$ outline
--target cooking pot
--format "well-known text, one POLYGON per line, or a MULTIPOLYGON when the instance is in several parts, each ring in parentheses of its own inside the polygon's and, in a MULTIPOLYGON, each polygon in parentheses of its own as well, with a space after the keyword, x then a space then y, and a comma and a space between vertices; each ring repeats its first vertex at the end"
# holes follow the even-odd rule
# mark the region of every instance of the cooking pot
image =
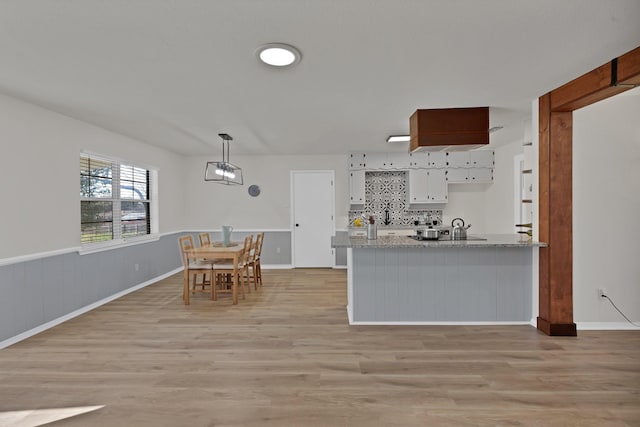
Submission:
POLYGON ((440 236, 440 230, 436 229, 435 229, 431 226, 427 227, 429 228, 424 229, 420 229, 416 230, 417 236, 418 236, 420 240, 438 240, 440 236))
POLYGON ((452 240, 467 240, 467 229, 471 227, 471 225, 465 226, 463 218, 455 218, 452 222, 452 240))

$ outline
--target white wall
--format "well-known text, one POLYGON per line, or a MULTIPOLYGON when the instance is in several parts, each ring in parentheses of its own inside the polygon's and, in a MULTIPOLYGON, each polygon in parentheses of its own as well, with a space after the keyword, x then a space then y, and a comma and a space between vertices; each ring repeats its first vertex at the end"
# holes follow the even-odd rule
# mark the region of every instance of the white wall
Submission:
MULTIPOLYGON (((192 229, 214 230, 225 224, 230 224, 239 229, 290 229, 290 171, 310 169, 334 170, 336 175, 336 228, 346 228, 348 221, 349 199, 349 184, 347 174, 347 155, 305 156, 232 156, 231 162, 242 168, 245 186, 228 186, 204 181, 204 171, 207 160, 215 160, 220 156, 215 154, 207 156, 196 156, 187 158, 185 175, 187 179, 186 194, 188 206, 198 206, 185 212, 185 220, 192 229), (247 195, 247 187, 252 184, 258 184, 263 192, 256 198, 247 195)), ((496 166, 493 184, 449 184, 449 203, 437 206, 443 208, 444 223, 450 223, 453 218, 460 217, 472 225, 471 233, 514 233, 513 205, 514 201, 513 156, 522 152, 522 140, 496 148, 496 166)))
POLYGON ((573 276, 574 322, 626 322, 608 302, 599 300, 596 289, 604 287, 619 308, 632 320, 640 321, 640 215, 640 94, 632 96, 622 94, 573 112, 573 276))
POLYGON ((335 170, 336 228, 345 228, 347 224, 348 200, 347 155, 279 156, 252 156, 232 155, 230 161, 243 169, 244 186, 228 186, 204 181, 205 162, 219 159, 220 153, 207 156, 196 156, 187 158, 185 175, 188 183, 185 188, 188 209, 184 210, 185 219, 190 228, 208 230, 219 229, 221 225, 231 225, 238 229, 290 229, 290 170, 335 170), (261 193, 258 197, 249 197, 247 190, 250 184, 260 185, 261 193))
MULTIPOLYGON (((215 230, 224 224, 231 224, 237 229, 290 229, 290 170, 334 170, 336 179, 336 228, 346 228, 348 221, 348 170, 347 155, 279 156, 249 156, 235 155, 229 160, 243 169, 245 186, 227 186, 203 181, 206 160, 216 160, 220 155, 188 157, 186 164, 187 184, 185 188, 188 206, 193 207, 185 211, 185 222, 193 229, 215 230), (247 187, 252 184, 260 185, 262 193, 255 199, 247 194, 247 187)), ((454 184, 449 186, 449 204, 433 206, 443 209, 443 220, 449 224, 454 217, 461 217, 472 226, 471 233, 514 233, 514 207, 513 156, 522 152, 522 140, 495 149, 496 166, 493 184, 454 184)))
POLYGON ((448 189, 448 204, 441 205, 443 210, 443 223, 450 226, 453 219, 459 217, 463 219, 466 225, 472 225, 468 232, 469 234, 486 234, 486 218, 484 208, 487 190, 495 184, 449 184, 448 189))
POLYGON ((514 234, 516 230, 514 220, 514 200, 516 196, 516 189, 514 179, 514 156, 523 152, 522 139, 508 144, 500 146, 494 149, 495 155, 494 182, 490 184, 449 184, 449 202, 443 207, 443 222, 448 225, 454 217, 462 217, 466 223, 472 225, 468 232, 472 234, 514 234))
POLYGON ((0 225, 0 258, 6 258, 78 247, 80 243, 79 156, 81 149, 112 156, 159 168, 159 186, 160 233, 183 229, 186 224, 182 215, 184 199, 181 193, 184 167, 182 157, 126 137, 0 94, 0 195, 2 202, 0 225))

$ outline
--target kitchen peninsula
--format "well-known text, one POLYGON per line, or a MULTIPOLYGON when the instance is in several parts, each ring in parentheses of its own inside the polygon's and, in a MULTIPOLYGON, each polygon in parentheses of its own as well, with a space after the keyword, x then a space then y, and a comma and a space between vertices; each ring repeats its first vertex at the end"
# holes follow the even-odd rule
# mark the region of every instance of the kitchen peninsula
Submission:
POLYGON ((483 235, 469 236, 469 240, 416 241, 406 236, 380 236, 374 240, 339 235, 332 238, 332 248, 347 248, 348 292, 347 310, 350 324, 529 324, 532 319, 532 264, 534 252, 547 244, 526 240, 517 235, 483 235))

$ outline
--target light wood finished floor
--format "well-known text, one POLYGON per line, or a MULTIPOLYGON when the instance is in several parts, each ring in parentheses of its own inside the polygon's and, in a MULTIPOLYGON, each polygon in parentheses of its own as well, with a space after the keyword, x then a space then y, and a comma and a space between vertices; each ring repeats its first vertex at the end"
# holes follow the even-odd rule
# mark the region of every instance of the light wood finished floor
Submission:
POLYGON ((0 351, 0 411, 104 405, 101 409, 52 424, 70 426, 490 426, 640 426, 640 331, 580 331, 577 338, 549 338, 530 326, 471 327, 457 326, 348 326, 346 316, 346 271, 302 269, 264 271, 264 287, 233 307, 228 294, 213 303, 206 294, 195 294, 189 307, 181 302, 182 278, 181 273, 0 351))

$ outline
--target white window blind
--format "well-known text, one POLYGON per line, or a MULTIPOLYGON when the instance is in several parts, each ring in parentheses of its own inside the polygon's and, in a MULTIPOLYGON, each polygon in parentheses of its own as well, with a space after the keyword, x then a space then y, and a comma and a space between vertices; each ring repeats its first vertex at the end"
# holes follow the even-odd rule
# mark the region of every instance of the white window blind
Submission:
POLYGON ((92 154, 81 153, 80 158, 81 232, 81 245, 130 239, 151 234, 152 230, 152 202, 151 198, 154 174, 151 170, 118 160, 92 154))

